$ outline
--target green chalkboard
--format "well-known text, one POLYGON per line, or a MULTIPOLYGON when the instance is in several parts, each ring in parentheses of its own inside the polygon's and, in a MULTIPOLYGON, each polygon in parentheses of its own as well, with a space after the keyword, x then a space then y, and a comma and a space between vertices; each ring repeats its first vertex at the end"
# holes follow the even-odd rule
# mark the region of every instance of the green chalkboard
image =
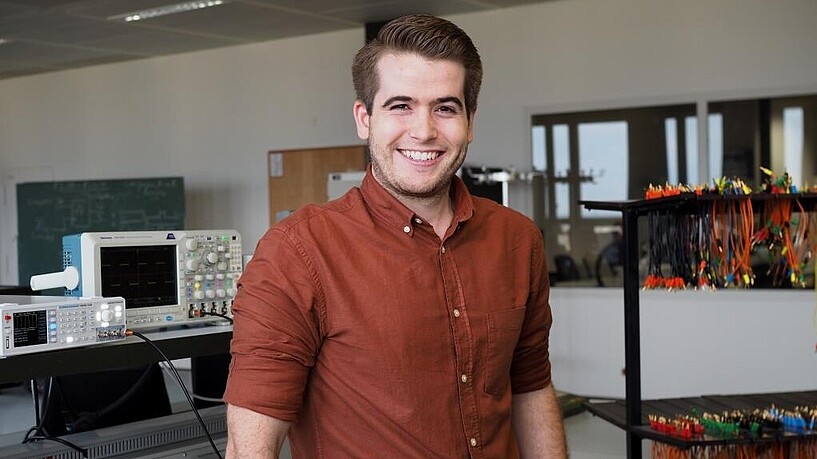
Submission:
POLYGON ((17 185, 18 239, 18 262, 19 284, 27 285, 32 275, 62 271, 62 236, 68 234, 95 231, 124 231, 184 229, 185 210, 183 177, 163 177, 159 178, 49 182, 22 183, 17 185))

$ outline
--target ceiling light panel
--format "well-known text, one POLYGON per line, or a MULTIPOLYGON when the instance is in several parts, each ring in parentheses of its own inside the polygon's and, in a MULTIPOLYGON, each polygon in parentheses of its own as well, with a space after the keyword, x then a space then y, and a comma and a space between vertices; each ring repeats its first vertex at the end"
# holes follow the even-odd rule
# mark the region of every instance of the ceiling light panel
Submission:
POLYGON ((190 1, 173 4, 109 16, 108 15, 107 20, 116 21, 131 22, 145 20, 168 15, 190 12, 212 7, 220 6, 230 2, 230 0, 201 0, 199 1, 190 1))

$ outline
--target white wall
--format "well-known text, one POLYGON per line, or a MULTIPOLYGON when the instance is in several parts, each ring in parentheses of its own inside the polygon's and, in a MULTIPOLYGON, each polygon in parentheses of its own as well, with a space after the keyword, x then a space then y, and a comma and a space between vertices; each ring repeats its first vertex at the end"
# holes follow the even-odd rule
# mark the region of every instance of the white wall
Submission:
MULTIPOLYGON (((266 158, 267 150, 357 144, 351 117, 353 94, 349 69, 353 54, 363 43, 364 31, 358 29, 0 81, 0 166, 4 184, 29 171, 51 171, 56 180, 183 175, 186 181, 189 228, 233 227, 242 232, 248 253, 267 227, 266 158)), ((472 35, 482 54, 486 71, 470 162, 529 169, 529 115, 533 113, 720 98, 817 92, 817 29, 813 25, 817 4, 812 0, 686 0, 682 2, 646 0, 557 0, 536 5, 451 17, 472 35)), ((0 258, 14 257, 13 230, 0 223, 0 258)), ((511 204, 530 214, 529 198, 521 187, 511 204)), ((0 283, 16 282, 16 269, 9 273, 0 262, 0 283)), ((0 220, 12 220, 13 206, 4 205, 0 220)))
MULTIPOLYGON (((649 399, 710 395, 814 390, 817 373, 815 346, 817 342, 815 291, 745 290, 691 291, 642 291, 640 295, 640 329, 642 398, 649 399)), ((590 397, 623 398, 625 393, 623 295, 622 289, 585 289, 555 288, 550 291, 554 321, 550 345, 554 385, 559 390, 590 397)))

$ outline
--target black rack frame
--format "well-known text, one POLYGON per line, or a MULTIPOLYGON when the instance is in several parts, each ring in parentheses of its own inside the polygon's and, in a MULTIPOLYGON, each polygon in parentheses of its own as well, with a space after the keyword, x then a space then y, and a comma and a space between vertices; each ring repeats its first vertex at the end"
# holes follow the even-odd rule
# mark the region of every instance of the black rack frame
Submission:
MULTIPOLYGON (((667 443, 673 438, 663 435, 654 435, 649 426, 645 426, 642 419, 640 338, 640 301, 639 296, 640 286, 638 269, 639 249, 638 218, 653 211, 674 209, 679 212, 689 212, 695 210, 700 202, 712 202, 718 200, 737 200, 750 199, 755 207, 768 200, 790 200, 797 199, 807 212, 817 208, 817 193, 776 194, 768 193, 755 193, 748 195, 728 195, 683 193, 678 195, 652 199, 620 201, 579 201, 587 210, 599 210, 618 211, 622 213, 623 248, 622 252, 624 303, 625 381, 625 422, 622 427, 626 430, 627 457, 631 459, 640 459, 642 455, 642 439, 646 438, 667 443)), ((593 411, 592 406, 588 406, 589 410, 593 411)))

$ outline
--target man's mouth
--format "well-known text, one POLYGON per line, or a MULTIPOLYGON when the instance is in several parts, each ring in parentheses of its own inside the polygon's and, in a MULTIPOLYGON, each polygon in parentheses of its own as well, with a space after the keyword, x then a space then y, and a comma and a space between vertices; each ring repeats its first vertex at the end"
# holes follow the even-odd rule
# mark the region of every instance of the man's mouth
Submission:
POLYGON ((428 161, 436 159, 440 153, 437 151, 426 151, 410 150, 398 149, 401 155, 414 161, 428 161))

